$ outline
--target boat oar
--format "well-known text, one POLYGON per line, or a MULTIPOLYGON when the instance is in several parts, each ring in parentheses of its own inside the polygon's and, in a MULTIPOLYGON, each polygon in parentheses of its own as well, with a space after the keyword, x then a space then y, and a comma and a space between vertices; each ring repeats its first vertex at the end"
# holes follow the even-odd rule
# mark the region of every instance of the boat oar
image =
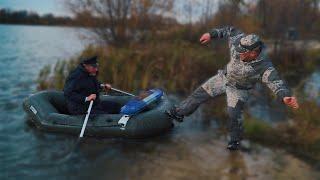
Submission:
POLYGON ((89 107, 87 111, 87 113, 85 117, 84 122, 82 126, 82 128, 77 142, 73 149, 66 158, 69 159, 73 157, 74 157, 74 153, 78 150, 81 143, 82 138, 84 134, 87 123, 90 115, 93 104, 93 100, 91 100, 89 106, 89 107))
POLYGON ((79 138, 82 138, 84 134, 85 129, 87 124, 87 122, 89 118, 90 113, 92 108, 93 102, 93 100, 91 100, 90 103, 87 113, 85 117, 85 119, 80 133, 79 138))
MULTIPOLYGON (((135 95, 121 90, 115 88, 111 88, 112 91, 114 91, 127 95, 131 96, 135 96, 135 95)), ((104 87, 107 85, 102 84, 99 86, 104 87)))
POLYGON ((135 96, 135 95, 121 90, 113 88, 111 88, 111 90, 121 93, 131 96, 135 96))

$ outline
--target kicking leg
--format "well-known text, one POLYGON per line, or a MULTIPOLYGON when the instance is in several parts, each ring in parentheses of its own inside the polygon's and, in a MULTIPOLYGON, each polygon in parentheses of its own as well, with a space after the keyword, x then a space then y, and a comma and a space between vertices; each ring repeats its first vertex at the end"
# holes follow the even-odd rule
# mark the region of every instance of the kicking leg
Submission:
POLYGON ((189 97, 183 101, 176 107, 172 109, 167 112, 170 117, 176 119, 176 120, 181 122, 182 121, 184 116, 187 116, 193 113, 200 105, 208 100, 213 97, 220 95, 225 92, 225 77, 222 71, 219 71, 217 75, 214 76, 207 81, 202 85, 195 90, 189 97))

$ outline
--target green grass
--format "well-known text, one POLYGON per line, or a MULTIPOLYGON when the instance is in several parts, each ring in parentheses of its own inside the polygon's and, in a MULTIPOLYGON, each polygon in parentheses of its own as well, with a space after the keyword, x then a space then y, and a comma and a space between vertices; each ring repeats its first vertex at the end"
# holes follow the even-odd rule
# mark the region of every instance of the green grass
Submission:
POLYGON ((51 88, 62 89, 64 81, 71 69, 75 68, 79 62, 79 58, 94 55, 99 55, 99 64, 100 70, 98 78, 102 81, 111 83, 115 87, 130 91, 155 87, 163 88, 170 92, 185 93, 189 93, 197 87, 198 85, 209 77, 215 74, 218 69, 223 67, 227 60, 222 53, 211 51, 206 48, 186 42, 177 41, 172 43, 162 42, 156 42, 145 45, 132 45, 124 48, 102 47, 95 47, 91 46, 86 49, 81 55, 70 60, 59 61, 54 67, 46 67, 41 71, 38 79, 39 83, 38 90, 51 88))
POLYGON ((314 102, 310 101, 306 101, 301 104, 301 108, 296 111, 291 111, 289 120, 278 125, 274 127, 260 120, 255 119, 247 115, 245 119, 244 128, 245 126, 245 135, 247 138, 263 144, 274 146, 278 146, 286 149, 291 152, 315 162, 320 161, 320 129, 319 106, 314 102))

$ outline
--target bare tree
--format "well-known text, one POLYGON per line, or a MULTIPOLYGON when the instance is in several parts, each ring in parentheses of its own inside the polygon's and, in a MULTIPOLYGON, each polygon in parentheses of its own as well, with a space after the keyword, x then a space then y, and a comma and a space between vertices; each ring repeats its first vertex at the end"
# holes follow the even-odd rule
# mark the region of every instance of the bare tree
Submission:
POLYGON ((79 20, 83 24, 90 27, 95 34, 104 41, 109 44, 118 45, 125 44, 139 37, 145 36, 149 32, 162 26, 166 13, 170 12, 173 6, 173 0, 70 0, 66 0, 65 3, 67 7, 79 20))
POLYGON ((216 7, 216 3, 218 2, 210 0, 206 0, 202 3, 205 4, 201 7, 203 7, 201 16, 200 18, 201 24, 205 25, 209 23, 209 22, 213 17, 215 12, 214 11, 214 7, 216 7))
POLYGON ((261 21, 261 26, 262 30, 265 35, 270 36, 277 38, 283 38, 285 33, 290 27, 294 27, 298 31, 300 35, 305 36, 309 36, 310 34, 315 32, 316 26, 319 22, 319 0, 289 0, 291 1, 283 0, 275 0, 271 1, 265 0, 260 0, 257 2, 257 6, 255 14, 261 21))

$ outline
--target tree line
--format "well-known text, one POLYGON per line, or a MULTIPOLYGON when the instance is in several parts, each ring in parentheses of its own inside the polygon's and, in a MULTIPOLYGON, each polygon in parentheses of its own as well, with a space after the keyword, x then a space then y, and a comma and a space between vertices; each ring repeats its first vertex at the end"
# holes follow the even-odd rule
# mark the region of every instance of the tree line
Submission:
POLYGON ((209 0, 187 0, 183 1, 179 0, 102 0, 98 1, 84 0, 79 0, 75 1, 65 1, 66 6, 78 21, 82 25, 93 27, 91 30, 98 35, 99 39, 104 41, 108 44, 120 45, 124 45, 133 41, 137 40, 141 42, 151 37, 159 36, 167 31, 172 31, 183 28, 187 29, 183 37, 193 41, 198 39, 199 33, 214 27, 220 27, 228 25, 233 25, 249 33, 255 32, 268 39, 282 39, 286 38, 301 39, 312 39, 319 38, 318 33, 320 30, 320 19, 319 0, 275 0, 271 1, 263 0, 219 0, 215 1, 209 0), (184 23, 178 21, 184 17, 184 23))
POLYGON ((0 23, 3 24, 18 24, 39 25, 60 25, 73 26, 80 25, 81 24, 77 24, 75 20, 70 17, 57 17, 50 13, 42 15, 40 15, 35 12, 23 10, 15 11, 8 9, 0 9, 0 23))
POLYGON ((6 9, 0 9, 0 23, 21 24, 60 25, 66 25, 88 27, 96 34, 99 39, 109 44, 121 45, 135 40, 144 41, 151 37, 158 35, 160 31, 171 31, 182 27, 188 29, 187 34, 183 37, 192 40, 196 39, 195 33, 215 27, 219 27, 227 25, 232 25, 238 27, 246 32, 254 32, 270 39, 280 39, 285 38, 289 35, 297 36, 294 38, 309 39, 319 38, 318 32, 320 32, 320 0, 275 0, 271 1, 263 0, 219 0, 215 1, 209 0, 109 0, 64 0, 65 6, 71 13, 73 17, 56 17, 52 14, 46 14, 41 16, 34 12, 23 11, 13 11, 6 9), (184 22, 181 22, 182 17, 184 17, 184 22))

